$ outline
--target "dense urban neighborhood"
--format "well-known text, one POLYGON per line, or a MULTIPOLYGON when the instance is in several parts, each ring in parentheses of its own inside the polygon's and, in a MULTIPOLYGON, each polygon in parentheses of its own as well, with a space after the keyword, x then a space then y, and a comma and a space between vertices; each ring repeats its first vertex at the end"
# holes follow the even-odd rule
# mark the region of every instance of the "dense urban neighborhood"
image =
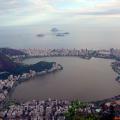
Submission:
POLYGON ((74 49, 76 48, 72 49, 42 49, 32 48, 34 49, 28 48, 30 49, 21 49, 19 50, 27 54, 28 57, 43 57, 58 56, 77 56, 83 58, 89 59, 93 57, 104 58, 118 59, 119 61, 120 57, 120 49, 116 49, 112 48, 109 50, 104 50, 106 49, 100 50, 90 50, 86 48, 87 49, 74 49))
POLYGON ((1 119, 6 120, 110 120, 114 119, 115 120, 119 120, 120 116, 120 95, 109 98, 104 100, 92 102, 87 103, 78 101, 58 100, 52 100, 50 99, 41 101, 37 100, 29 101, 25 103, 21 103, 14 101, 10 101, 9 97, 9 93, 21 82, 23 82, 32 78, 36 76, 44 75, 55 71, 62 70, 64 66, 61 65, 55 62, 46 62, 42 61, 36 64, 30 65, 23 65, 21 64, 23 59, 35 57, 42 57, 63 56, 72 56, 79 57, 85 59, 91 59, 92 57, 97 58, 111 59, 116 60, 110 64, 112 68, 118 75, 115 80, 120 83, 120 50, 118 49, 102 50, 94 50, 82 49, 80 50, 74 49, 23 49, 18 50, 12 49, 2 48, 0 52, 0 108, 1 110, 0 115, 1 119))

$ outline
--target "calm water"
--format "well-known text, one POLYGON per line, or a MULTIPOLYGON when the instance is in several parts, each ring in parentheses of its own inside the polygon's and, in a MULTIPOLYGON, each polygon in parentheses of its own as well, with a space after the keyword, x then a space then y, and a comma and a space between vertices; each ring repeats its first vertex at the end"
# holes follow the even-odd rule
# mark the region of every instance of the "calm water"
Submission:
POLYGON ((76 23, 76 21, 73 22, 76 24, 60 25, 53 26, 47 25, 42 25, 30 27, 26 27, 10 28, 0 28, 0 47, 4 47, 23 48, 80 48, 99 49, 104 49, 115 48, 119 48, 120 42, 120 27, 118 26, 119 27, 108 26, 108 27, 104 25, 106 27, 99 26, 101 25, 97 26, 93 25, 94 26, 85 25, 87 26, 80 25, 83 23, 76 23), (70 34, 65 36, 66 37, 56 37, 56 35, 51 32, 51 30, 53 27, 57 27, 60 31, 61 32, 70 32, 70 34), (37 33, 38 34, 41 33, 45 34, 45 36, 43 37, 36 37, 37 33))
POLYGON ((120 93, 120 84, 115 81, 116 73, 113 72, 110 66, 111 60, 97 59, 85 60, 75 57, 53 57, 49 58, 40 58, 28 59, 24 61, 24 63, 31 64, 31 63, 35 63, 42 60, 49 61, 56 61, 56 62, 61 64, 64 68, 63 70, 58 72, 49 74, 44 76, 36 77, 36 78, 23 83, 18 86, 13 93, 12 98, 14 98, 20 101, 23 101, 35 99, 45 99, 49 98, 66 99, 72 100, 73 99, 78 99, 86 101, 98 100, 103 99, 117 95, 120 93))

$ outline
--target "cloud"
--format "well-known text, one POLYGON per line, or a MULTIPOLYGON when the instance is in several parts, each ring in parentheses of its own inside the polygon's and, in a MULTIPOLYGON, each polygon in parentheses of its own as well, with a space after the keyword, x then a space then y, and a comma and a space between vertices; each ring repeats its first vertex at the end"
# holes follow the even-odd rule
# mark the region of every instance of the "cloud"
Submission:
POLYGON ((14 25, 31 24, 37 22, 39 22, 52 19, 57 19, 61 17, 61 18, 73 15, 74 17, 77 15, 90 15, 95 16, 108 15, 113 17, 117 15, 120 16, 120 0, 0 0, 0 21, 2 25, 14 25))
POLYGON ((26 13, 31 12, 42 12, 46 13, 53 12, 53 13, 58 12, 83 12, 83 13, 88 11, 88 12, 93 10, 93 12, 97 13, 97 11, 100 11, 101 15, 105 10, 105 14, 108 10, 110 15, 110 11, 114 10, 117 14, 120 8, 120 0, 0 0, 0 13, 2 13, 7 14, 11 12, 11 13, 15 13, 19 15, 19 13, 26 12, 26 13))

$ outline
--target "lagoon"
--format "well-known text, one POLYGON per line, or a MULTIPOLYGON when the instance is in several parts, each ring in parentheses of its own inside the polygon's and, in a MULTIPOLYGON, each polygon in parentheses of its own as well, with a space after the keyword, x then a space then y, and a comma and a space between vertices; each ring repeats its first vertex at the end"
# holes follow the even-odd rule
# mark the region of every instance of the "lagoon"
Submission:
POLYGON ((44 58, 33 58, 24 60, 25 65, 26 64, 31 64, 36 63, 40 61, 44 61, 55 62, 60 63, 63 67, 63 69, 64 70, 38 77, 36 77, 28 81, 24 82, 17 86, 12 95, 12 99, 15 99, 19 101, 27 101, 35 99, 37 99, 41 100, 50 98, 55 99, 65 99, 69 100, 78 99, 82 101, 91 101, 100 100, 112 97, 118 95, 120 92, 120 85, 119 83, 115 81, 116 75, 116 74, 112 69, 110 65, 112 61, 112 60, 101 59, 97 58, 93 58, 90 60, 85 60, 78 57, 46 57, 44 58))

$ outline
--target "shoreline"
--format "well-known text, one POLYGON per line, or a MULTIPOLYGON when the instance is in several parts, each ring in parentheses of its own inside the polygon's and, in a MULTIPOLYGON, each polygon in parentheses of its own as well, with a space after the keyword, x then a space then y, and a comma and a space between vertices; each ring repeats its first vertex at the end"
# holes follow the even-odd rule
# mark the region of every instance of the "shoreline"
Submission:
MULTIPOLYGON (((120 94, 109 98, 107 98, 98 100, 87 102, 88 103, 100 103, 107 102, 111 101, 120 100, 120 94)), ((89 59, 88 59, 78 56, 41 56, 43 57, 35 56, 36 57, 30 56, 32 57, 28 57, 24 59, 25 61, 25 59, 38 58, 51 57, 76 57, 87 60, 91 60, 89 59)), ((105 59, 116 60, 114 58, 110 58, 96 57, 92 57, 90 58, 94 58, 97 59, 95 58, 105 59)), ((113 70, 114 72, 118 74, 118 73, 113 70)), ((116 81, 116 82, 120 83, 117 81, 116 81)), ((71 101, 70 99, 69 101, 71 101)))
MULTIPOLYGON (((55 110, 56 114, 53 114, 53 118, 55 118, 59 116, 61 118, 62 116, 62 120, 66 120, 64 119, 67 118, 66 113, 69 113, 69 111, 72 105, 72 103, 81 103, 81 105, 85 105, 85 108, 80 108, 82 110, 86 109, 86 114, 84 114, 85 116, 90 114, 94 115, 94 116, 98 115, 98 118, 103 115, 104 117, 104 111, 107 112, 111 107, 112 106, 116 109, 115 114, 116 112, 115 117, 118 115, 117 107, 119 107, 120 95, 115 96, 110 98, 105 98, 107 99, 93 101, 87 102, 83 102, 79 100, 70 100, 54 99, 36 100, 32 100, 21 102, 20 100, 20 102, 16 100, 12 100, 10 95, 11 95, 15 88, 21 83, 29 80, 35 77, 52 73, 53 72, 57 72, 58 70, 62 70, 63 68, 60 64, 56 64, 59 66, 59 69, 52 69, 56 67, 53 67, 48 70, 40 72, 30 71, 31 75, 31 77, 26 78, 28 79, 23 79, 23 78, 19 81, 15 81, 13 88, 11 89, 6 98, 4 103, 3 104, 2 108, 0 108, 0 118, 4 119, 8 118, 18 118, 18 117, 23 119, 24 117, 24 111, 27 112, 31 109, 28 108, 32 107, 34 109, 30 112, 34 111, 35 115, 33 117, 32 115, 28 113, 26 116, 27 120, 29 118, 37 118, 37 115, 40 114, 42 115, 40 117, 44 119, 46 118, 50 118, 49 114, 53 113, 50 111, 54 110, 53 106, 52 106, 54 103, 55 107, 57 103, 56 112, 55 110), (44 114, 42 114, 42 112, 38 110, 37 112, 36 109, 36 108, 41 109, 41 105, 43 109, 42 110, 44 114), (107 106, 108 109, 103 109, 107 106), (20 110, 21 111, 23 112, 21 114, 20 110), (101 112, 102 114, 102 115, 100 114, 101 112), (20 111, 18 111, 19 109, 20 111), (10 114, 11 112, 11 116, 10 114), (91 110, 91 113, 90 112, 91 110)), ((78 106, 77 107, 78 109, 74 109, 76 110, 80 113, 78 106)), ((117 62, 116 60, 115 64, 117 62)), ((24 77, 26 76, 21 76, 24 77)), ((115 70, 114 72, 116 72, 115 70)), ((107 116, 107 113, 106 114, 107 116)))
MULTIPOLYGON (((32 78, 43 75, 48 74, 52 72, 55 72, 59 70, 62 70, 63 68, 60 64, 56 64, 59 65, 60 68, 58 69, 53 69, 45 71, 37 72, 37 73, 34 71, 30 71, 34 73, 31 74, 34 74, 30 77, 26 78, 20 78, 18 82, 18 80, 15 82, 13 87, 8 94, 7 98, 6 96, 7 101, 5 100, 7 103, 10 99, 10 96, 16 87, 22 82, 24 82, 30 80, 32 78)), ((111 101, 120 100, 120 95, 116 95, 118 96, 114 96, 110 98, 105 98, 107 99, 92 101, 86 103, 101 103, 111 101)), ((90 60, 92 58, 98 58, 105 59, 109 59, 116 60, 113 58, 107 58, 109 57, 105 58, 97 57, 93 56, 89 59, 87 57, 75 56, 44 56, 45 57, 78 57, 84 59, 86 59, 87 58, 87 60, 90 60)), ((43 56, 41 57, 37 56, 32 57, 34 56, 29 57, 31 56, 27 57, 21 60, 22 61, 26 59, 33 58, 43 58, 43 56)), ((113 69, 113 71, 119 75, 119 73, 113 69)), ((115 65, 114 67, 117 69, 117 68, 115 65)), ((115 63, 118 61, 113 62, 115 63)), ((119 71, 120 73, 120 70, 119 71)))
MULTIPOLYGON (((31 56, 24 58, 22 61, 26 59, 39 58, 44 58, 49 57, 47 58, 52 57, 75 57, 87 60, 89 60, 93 58, 95 58, 95 59, 97 58, 100 59, 98 58, 103 59, 116 60, 115 58, 110 58, 106 57, 108 58, 102 57, 97 57, 93 56, 89 59, 86 59, 86 57, 84 58, 80 56, 31 56)), ((111 98, 106 98, 102 100, 92 101, 90 102, 96 102, 103 101, 112 100, 117 98, 118 99, 117 97, 119 97, 120 100, 120 95, 116 95, 118 96, 109 97, 111 98)), ((113 69, 113 68, 111 69, 116 73, 117 73, 118 76, 120 73, 120 69, 119 72, 114 70, 113 69)), ((115 81, 119 83, 117 80, 115 81)), ((115 63, 118 61, 113 62, 115 63)), ((111 64, 113 63, 112 61, 111 64)), ((111 67, 112 67, 112 66, 111 65, 111 67)))
MULTIPOLYGON (((55 63, 55 66, 53 63, 53 67, 51 69, 42 71, 41 72, 37 72, 30 70, 30 73, 25 73, 26 74, 28 74, 28 76, 24 76, 24 74, 23 72, 23 75, 19 76, 21 75, 15 76, 10 76, 12 77, 11 80, 14 79, 15 80, 12 87, 10 89, 7 94, 5 98, 0 104, 0 110, 4 109, 5 107, 6 109, 6 104, 10 102, 8 101, 12 101, 11 100, 15 102, 18 102, 16 101, 11 99, 11 96, 16 87, 20 84, 24 82, 28 81, 33 78, 41 76, 55 72, 57 72, 63 69, 63 67, 59 64, 55 63)), ((6 79, 9 80, 9 79, 10 78, 6 79)))

